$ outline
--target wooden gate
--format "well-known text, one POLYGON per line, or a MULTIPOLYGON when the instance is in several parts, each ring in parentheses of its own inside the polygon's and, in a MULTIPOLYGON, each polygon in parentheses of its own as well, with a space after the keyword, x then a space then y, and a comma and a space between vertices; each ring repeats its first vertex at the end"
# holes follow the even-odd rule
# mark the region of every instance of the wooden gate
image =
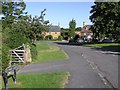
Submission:
POLYGON ((20 62, 25 63, 25 53, 26 53, 25 49, 25 45, 23 43, 23 45, 19 47, 12 50, 10 50, 10 59, 11 57, 10 63, 15 63, 20 62))

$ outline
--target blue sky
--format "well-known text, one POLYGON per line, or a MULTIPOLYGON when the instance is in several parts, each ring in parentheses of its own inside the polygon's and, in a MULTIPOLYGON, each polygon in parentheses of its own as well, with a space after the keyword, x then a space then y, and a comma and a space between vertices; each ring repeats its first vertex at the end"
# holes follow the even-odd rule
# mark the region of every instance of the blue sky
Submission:
POLYGON ((91 7, 94 3, 92 2, 26 2, 26 6, 27 6, 25 11, 26 11, 33 16, 37 15, 38 16, 39 16, 41 11, 45 8, 46 8, 46 11, 45 20, 49 20, 52 25, 58 25, 58 21, 60 23, 60 27, 67 28, 69 27, 69 24, 70 20, 75 19, 76 21, 76 25, 77 23, 76 27, 80 27, 79 26, 81 27, 84 20, 87 24, 92 24, 89 19, 91 7))
POLYGON ((77 23, 76 27, 82 26, 83 21, 84 21, 88 24, 92 24, 89 19, 91 7, 94 3, 95 2, 26 2, 26 6, 27 6, 25 11, 26 11, 33 16, 37 15, 38 16, 39 16, 41 11, 45 8, 46 8, 46 11, 45 20, 49 20, 52 25, 58 25, 58 22, 60 22, 60 27, 68 28, 69 26, 69 24, 70 20, 75 19, 76 21, 76 25, 77 23))

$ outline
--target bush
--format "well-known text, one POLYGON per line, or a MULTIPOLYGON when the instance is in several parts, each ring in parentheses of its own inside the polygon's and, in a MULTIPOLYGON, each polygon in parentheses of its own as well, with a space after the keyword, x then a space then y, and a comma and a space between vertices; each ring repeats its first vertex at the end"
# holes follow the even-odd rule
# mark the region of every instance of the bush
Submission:
POLYGON ((80 36, 76 34, 74 38, 72 38, 76 41, 79 37, 80 39, 80 36))
POLYGON ((60 36, 59 35, 58 40, 62 40, 62 36, 60 36))
POLYGON ((31 55, 32 59, 36 59, 37 57, 37 49, 36 44, 32 43, 31 45, 30 43, 30 47, 31 55))
POLYGON ((49 35, 44 38, 47 40, 52 40, 53 39, 52 35, 49 35))
POLYGON ((6 68, 9 66, 10 59, 9 54, 9 47, 8 46, 4 44, 3 46, 2 44, 2 73, 5 69, 6 68))
POLYGON ((28 41, 26 37, 19 31, 17 30, 12 30, 12 32, 10 32, 10 35, 6 42, 8 46, 12 49, 16 48, 23 44, 24 43, 26 43, 28 41))
POLYGON ((68 40, 68 37, 65 37, 62 39, 67 40, 68 40))
POLYGON ((42 35, 38 35, 40 36, 36 36, 37 40, 37 41, 45 39, 44 38, 44 36, 42 35))

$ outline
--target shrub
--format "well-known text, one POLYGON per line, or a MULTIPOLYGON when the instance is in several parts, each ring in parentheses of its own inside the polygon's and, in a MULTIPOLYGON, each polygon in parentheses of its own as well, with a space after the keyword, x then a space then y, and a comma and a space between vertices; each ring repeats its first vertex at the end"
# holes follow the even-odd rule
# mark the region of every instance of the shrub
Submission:
POLYGON ((12 32, 10 32, 10 35, 8 39, 7 40, 7 45, 12 49, 16 48, 23 44, 24 43, 26 43, 28 41, 26 37, 18 30, 12 30, 12 32))
POLYGON ((44 38, 44 36, 42 35, 38 35, 40 36, 36 36, 37 40, 37 41, 45 39, 44 38))
POLYGON ((49 35, 44 38, 47 40, 52 40, 53 39, 52 35, 49 35))
POLYGON ((2 71, 6 70, 4 69, 7 68, 9 65, 10 60, 9 53, 9 47, 8 46, 4 44, 3 46, 2 44, 2 71))
POLYGON ((58 40, 62 40, 62 36, 60 36, 59 35, 58 40))
POLYGON ((76 34, 74 38, 74 40, 78 40, 76 39, 80 38, 80 36, 76 34))
POLYGON ((32 43, 31 45, 30 43, 30 47, 31 55, 32 59, 36 59, 37 57, 37 49, 36 44, 32 43))

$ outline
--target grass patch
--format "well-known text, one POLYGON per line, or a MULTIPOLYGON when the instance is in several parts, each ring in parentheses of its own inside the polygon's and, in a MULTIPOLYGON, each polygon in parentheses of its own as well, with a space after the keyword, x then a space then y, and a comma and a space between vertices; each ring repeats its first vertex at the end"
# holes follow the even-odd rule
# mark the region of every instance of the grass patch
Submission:
POLYGON ((57 46, 53 46, 48 44, 43 44, 39 42, 36 42, 38 54, 37 53, 37 58, 35 59, 33 59, 33 63, 38 62, 45 62, 59 60, 63 60, 68 58, 68 55, 62 50, 58 47, 57 46))
POLYGON ((42 42, 44 41, 47 42, 45 41, 50 42, 61 42, 61 40, 40 40, 42 42))
POLYGON ((43 52, 38 52, 38 56, 36 60, 33 61, 36 62, 45 62, 59 60, 63 60, 67 58, 67 56, 63 50, 58 50, 60 51, 55 51, 51 52, 47 51, 43 52))
POLYGON ((104 43, 100 44, 85 44, 85 46, 90 46, 98 48, 102 48, 108 46, 108 47, 111 46, 120 46, 120 44, 118 43, 104 43))
POLYGON ((101 43, 99 44, 85 44, 85 46, 89 46, 97 48, 102 50, 107 51, 119 52, 120 50, 120 44, 118 43, 101 43))
POLYGON ((43 44, 39 42, 34 43, 36 44, 38 52, 40 50, 46 50, 50 49, 50 46, 47 44, 43 44))
POLYGON ((68 76, 69 76, 69 73, 67 72, 55 72, 57 73, 53 73, 39 74, 40 73, 36 74, 18 74, 17 77, 17 82, 15 85, 14 82, 13 83, 12 78, 9 79, 9 83, 8 83, 10 88, 63 88, 64 85, 68 76))

